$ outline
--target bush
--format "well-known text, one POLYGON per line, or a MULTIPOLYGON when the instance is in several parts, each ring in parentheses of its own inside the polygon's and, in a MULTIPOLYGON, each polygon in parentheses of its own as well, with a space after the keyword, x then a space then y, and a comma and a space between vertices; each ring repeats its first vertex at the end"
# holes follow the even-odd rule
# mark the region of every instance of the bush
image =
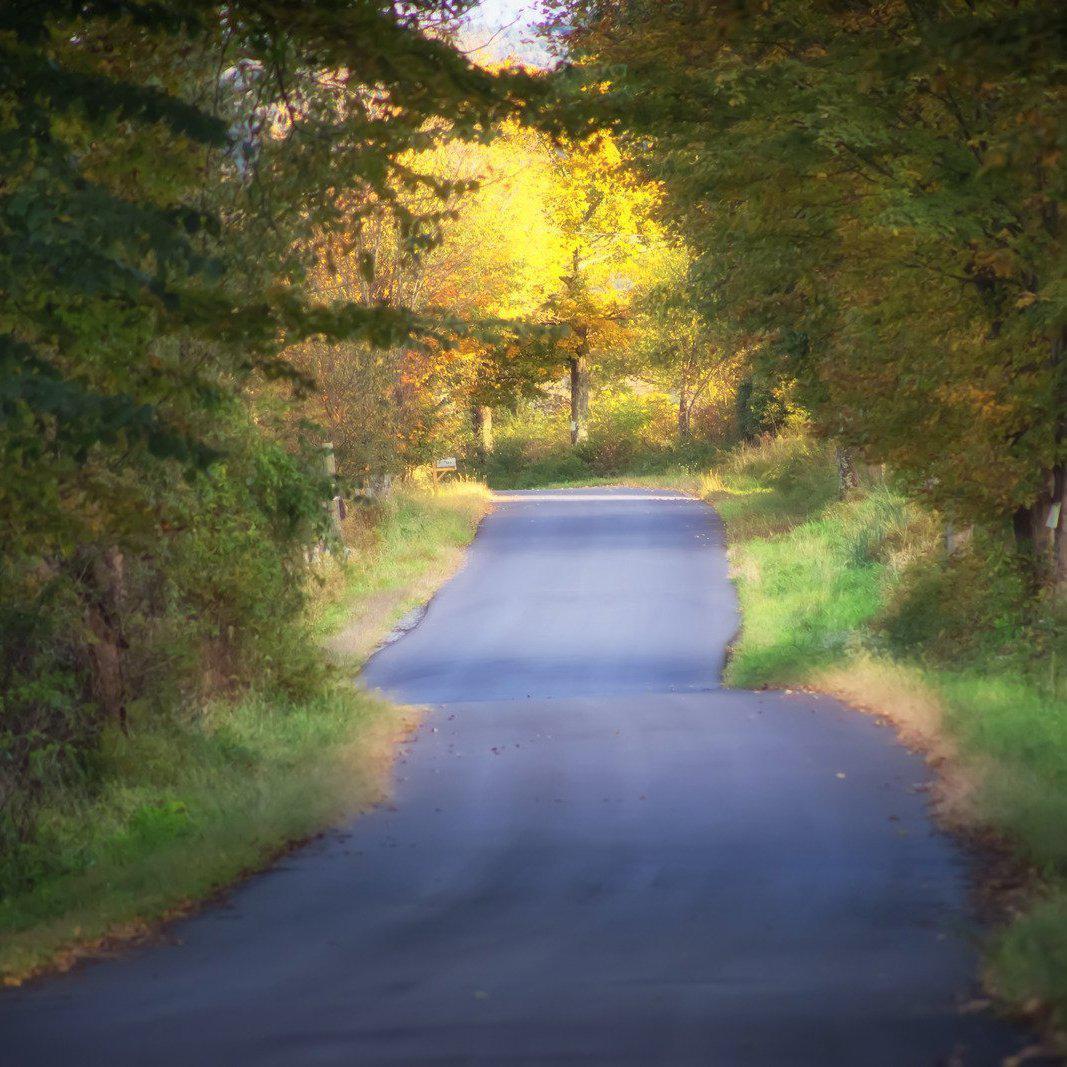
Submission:
POLYGON ((113 476, 124 511, 98 528, 82 526, 39 547, 26 538, 8 547, 0 574, 0 870, 0 890, 33 874, 24 861, 39 830, 37 812, 75 785, 91 792, 99 778, 97 746, 104 731, 192 713, 205 701, 220 695, 235 696, 250 684, 297 699, 311 695, 320 680, 316 654, 307 634, 304 612, 308 554, 326 530, 323 499, 329 489, 318 453, 296 442, 286 447, 244 415, 220 416, 214 429, 222 457, 205 469, 183 472, 165 461, 150 463, 135 476, 113 476))
MULTIPOLYGON (((76 746, 81 775, 50 776, 29 810, 33 833, 14 837, 0 856, 0 980, 22 977, 69 947, 152 918, 215 890, 273 856, 279 848, 380 796, 400 732, 410 715, 350 685, 349 676, 404 611, 425 599, 450 571, 486 509, 488 493, 483 485, 455 480, 428 492, 404 483, 391 497, 355 511, 345 526, 348 555, 316 554, 310 602, 295 616, 234 637, 263 662, 285 659, 287 634, 309 666, 310 692, 294 696, 288 669, 280 664, 235 691, 166 708, 158 697, 132 702, 126 733, 114 722, 100 721, 90 743, 76 746), (360 646, 336 670, 325 661, 321 644, 341 623, 360 626, 360 646)), ((225 524, 203 529, 200 549, 235 535, 246 563, 235 574, 259 574, 258 554, 270 546, 254 547, 225 524)), ((262 598, 278 595, 278 573, 267 567, 262 598)), ((257 618, 264 602, 242 589, 244 609, 257 618)), ((224 490, 228 501, 256 488, 243 481, 224 490)), ((278 602, 287 610, 304 599, 300 588, 292 599, 278 602)))
POLYGON ((1061 613, 1046 599, 1034 597, 1028 565, 1018 557, 1009 539, 999 532, 978 530, 965 547, 948 557, 939 544, 905 570, 875 628, 894 654, 917 657, 933 665, 974 666, 987 671, 1001 668, 1024 671, 1040 683, 1047 680, 1051 665, 1067 662, 1067 630, 1061 613))
POLYGON ((484 463, 483 470, 489 484, 495 487, 521 488, 596 480, 630 474, 654 474, 678 467, 694 471, 707 464, 719 449, 709 441, 694 440, 680 444, 675 439, 675 413, 671 400, 663 394, 620 387, 599 389, 592 400, 588 439, 574 447, 569 440, 569 401, 563 396, 548 396, 499 417, 494 450, 484 463))

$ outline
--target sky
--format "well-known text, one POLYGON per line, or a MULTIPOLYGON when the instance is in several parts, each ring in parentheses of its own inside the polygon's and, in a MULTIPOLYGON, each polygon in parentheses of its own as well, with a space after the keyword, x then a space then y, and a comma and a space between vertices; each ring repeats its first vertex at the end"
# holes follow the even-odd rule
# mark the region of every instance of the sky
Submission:
POLYGON ((533 40, 533 26, 541 17, 539 3, 535 0, 483 0, 472 15, 469 48, 485 44, 484 53, 491 58, 502 58, 508 55, 516 55, 527 62, 544 65, 549 62, 547 54, 541 44, 533 40))

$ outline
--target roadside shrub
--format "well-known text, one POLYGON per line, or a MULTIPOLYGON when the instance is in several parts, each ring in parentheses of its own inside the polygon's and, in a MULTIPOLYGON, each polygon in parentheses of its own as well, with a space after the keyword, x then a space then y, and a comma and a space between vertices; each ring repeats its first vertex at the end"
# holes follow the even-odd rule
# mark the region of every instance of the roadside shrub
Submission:
POLYGON ((702 478, 701 490, 706 495, 713 497, 736 536, 745 539, 788 530, 838 499, 838 477, 832 449, 824 443, 799 435, 769 437, 758 442, 743 444, 722 456, 702 478))
POLYGON ((123 506, 108 522, 71 528, 66 537, 37 545, 25 535, 6 552, 0 574, 0 891, 39 874, 48 857, 31 847, 39 834, 38 811, 72 790, 92 793, 99 779, 98 745, 106 730, 140 730, 153 720, 192 714, 209 698, 236 695, 251 684, 296 699, 309 697, 321 681, 321 666, 303 616, 309 550, 325 536, 324 498, 329 491, 318 452, 299 440, 283 444, 242 414, 219 413, 214 427, 220 455, 207 469, 183 472, 167 461, 147 462, 135 477, 97 471, 123 506))
POLYGON ((521 488, 614 477, 631 474, 654 474, 678 467, 695 472, 704 467, 718 454, 719 446, 709 440, 697 438, 680 443, 676 439, 675 413, 672 401, 665 394, 649 391, 639 392, 627 386, 599 389, 591 401, 588 439, 573 447, 569 437, 569 400, 563 395, 549 395, 498 417, 495 445, 482 468, 488 483, 495 487, 521 488))
POLYGON ((636 464, 667 454, 674 444, 673 406, 669 398, 659 392, 639 392, 623 387, 612 387, 599 390, 591 407, 589 438, 579 446, 579 451, 593 472, 601 476, 629 472, 636 464))
POLYGON ((0 689, 0 862, 33 833, 36 810, 48 792, 81 776, 83 769, 82 756, 95 739, 97 725, 94 710, 84 699, 71 639, 69 590, 61 582, 36 574, 18 573, 18 568, 5 562, 0 581, 0 665, 4 673, 0 689))
POLYGON ((1034 597, 1028 567, 1017 556, 1008 538, 995 531, 976 530, 969 543, 949 557, 939 540, 906 568, 873 628, 892 653, 950 667, 972 666, 986 672, 1005 670, 1022 671, 1038 686, 1056 691, 1056 665, 1067 663, 1067 621, 1051 600, 1034 597))

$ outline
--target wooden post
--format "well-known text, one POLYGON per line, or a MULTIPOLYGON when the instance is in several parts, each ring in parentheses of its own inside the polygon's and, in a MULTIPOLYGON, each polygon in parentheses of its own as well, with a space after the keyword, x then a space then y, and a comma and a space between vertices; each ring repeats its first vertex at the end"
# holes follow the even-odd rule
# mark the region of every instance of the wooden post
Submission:
MULTIPOLYGON (((337 539, 343 543, 343 533, 342 520, 344 516, 344 506, 340 495, 333 495, 329 505, 329 511, 332 525, 337 539)), ((336 479, 336 462, 332 442, 326 442, 324 463, 326 475, 332 479, 336 479)))
POLYGON ((438 487, 441 479, 450 473, 454 474, 458 474, 458 467, 456 457, 443 457, 435 460, 431 470, 435 491, 438 487))

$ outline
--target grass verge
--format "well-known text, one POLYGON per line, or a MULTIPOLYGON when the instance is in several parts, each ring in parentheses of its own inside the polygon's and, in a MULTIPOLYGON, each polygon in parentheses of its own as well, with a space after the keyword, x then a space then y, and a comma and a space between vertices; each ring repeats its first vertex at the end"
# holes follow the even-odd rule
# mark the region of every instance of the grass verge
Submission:
MULTIPOLYGON (((311 691, 299 697, 250 692, 233 701, 173 714, 166 722, 132 720, 128 736, 116 731, 103 737, 92 788, 71 789, 44 808, 35 845, 21 856, 25 888, 0 900, 0 979, 12 986, 43 970, 68 968, 77 959, 148 934, 159 921, 182 914, 336 820, 381 801, 388 789, 396 744, 417 722, 417 710, 395 706, 356 688, 337 671, 324 668, 311 691)), ((463 482, 434 493, 410 488, 351 524, 352 551, 345 565, 322 563, 308 623, 313 639, 325 644, 338 629, 351 632, 342 647, 345 666, 357 665, 390 629, 398 615, 433 592, 452 573, 488 504, 488 490, 463 482)))
POLYGON ((344 565, 329 560, 319 573, 320 587, 315 599, 315 629, 336 664, 346 667, 358 667, 406 613, 427 600, 456 570, 480 521, 490 506, 490 492, 482 483, 455 479, 435 489, 429 486, 401 487, 394 495, 369 513, 351 515, 345 525, 345 537, 354 550, 344 565))
POLYGON ((700 491, 721 511, 744 620, 726 675, 731 684, 752 688, 789 685, 827 691, 896 723, 905 741, 923 749, 940 771, 939 813, 958 827, 1004 840, 1036 876, 1004 903, 1010 919, 991 937, 987 955, 987 987, 1008 1005, 1045 1021, 1063 1044, 1067 1017, 1067 694, 1047 665, 1064 641, 1063 623, 1039 605, 1037 621, 1028 621, 993 578, 978 592, 960 582, 997 568, 974 553, 960 560, 945 560, 936 521, 875 477, 848 501, 838 501, 834 458, 824 447, 801 438, 783 438, 733 452, 705 477, 700 491))

